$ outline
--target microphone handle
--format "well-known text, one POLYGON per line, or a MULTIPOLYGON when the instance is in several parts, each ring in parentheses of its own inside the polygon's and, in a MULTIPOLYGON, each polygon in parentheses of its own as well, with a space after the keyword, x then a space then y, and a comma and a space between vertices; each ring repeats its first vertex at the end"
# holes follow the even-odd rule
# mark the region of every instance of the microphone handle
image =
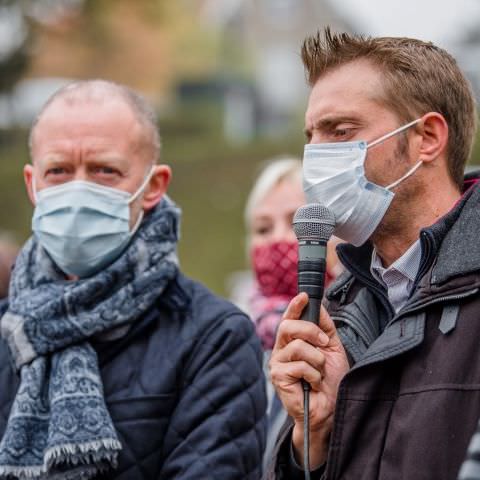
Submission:
POLYGON ((302 312, 301 319, 309 321, 318 325, 319 319, 320 309, 324 291, 324 284, 326 268, 326 259, 321 257, 320 258, 300 260, 298 267, 298 293, 304 292, 308 294, 309 300, 307 305, 302 312))
POLYGON ((305 320, 314 323, 318 325, 319 321, 319 317, 321 304, 321 298, 310 297, 308 303, 304 309, 301 315, 301 320, 305 320))
MULTIPOLYGON (((321 306, 324 290, 324 283, 326 268, 326 258, 314 258, 316 259, 300 260, 298 270, 298 293, 304 292, 309 295, 309 300, 299 319, 308 321, 318 325, 321 306)), ((309 383, 303 379, 301 381, 304 392, 309 392, 311 388, 309 383)))

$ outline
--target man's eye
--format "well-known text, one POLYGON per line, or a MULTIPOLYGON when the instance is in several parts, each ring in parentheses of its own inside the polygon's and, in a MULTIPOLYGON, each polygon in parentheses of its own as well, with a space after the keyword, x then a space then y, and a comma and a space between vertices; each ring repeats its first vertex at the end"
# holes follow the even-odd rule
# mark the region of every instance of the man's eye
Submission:
POLYGON ((349 131, 349 129, 335 129, 334 134, 335 137, 344 137, 348 135, 349 131))
POLYGON ((99 167, 95 169, 95 173, 107 175, 112 175, 117 173, 117 172, 114 168, 108 167, 99 167))
POLYGON ((46 174, 49 175, 61 175, 65 173, 67 173, 66 172, 65 168, 61 167, 54 167, 56 168, 51 168, 47 170, 46 174))

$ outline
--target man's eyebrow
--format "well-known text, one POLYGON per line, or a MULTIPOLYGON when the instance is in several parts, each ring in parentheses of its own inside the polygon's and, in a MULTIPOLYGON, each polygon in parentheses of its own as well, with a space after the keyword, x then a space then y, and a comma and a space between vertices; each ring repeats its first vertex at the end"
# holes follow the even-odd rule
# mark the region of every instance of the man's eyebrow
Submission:
POLYGON ((55 165, 62 165, 66 163, 67 161, 64 156, 56 154, 48 154, 47 156, 41 157, 36 160, 40 165, 46 165, 50 166, 55 165))
POLYGON ((120 155, 112 154, 98 154, 100 155, 92 156, 89 157, 85 160, 89 163, 109 164, 116 163, 128 163, 130 160, 126 157, 120 155))
POLYGON ((357 124, 360 123, 358 118, 357 118, 352 115, 334 115, 322 118, 313 123, 313 127, 306 127, 304 130, 304 135, 310 135, 312 130, 326 130, 330 129, 334 126, 344 122, 352 122, 357 124))

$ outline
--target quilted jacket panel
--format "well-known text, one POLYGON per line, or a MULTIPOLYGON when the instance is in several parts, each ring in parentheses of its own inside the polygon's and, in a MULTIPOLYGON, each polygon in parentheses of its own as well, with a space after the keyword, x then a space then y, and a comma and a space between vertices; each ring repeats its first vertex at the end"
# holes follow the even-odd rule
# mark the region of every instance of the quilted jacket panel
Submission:
MULTIPOLYGON (((92 343, 98 354, 107 405, 122 445, 118 468, 98 478, 111 480, 190 479, 257 479, 261 477, 262 454, 265 444, 266 418, 266 400, 260 346, 250 320, 231 304, 215 296, 199 284, 180 275, 159 298, 157 304, 120 339, 112 341, 96 341, 92 343)), ((18 385, 18 377, 12 368, 9 353, 4 343, 0 338, 0 436, 3 435, 11 404, 18 385)))

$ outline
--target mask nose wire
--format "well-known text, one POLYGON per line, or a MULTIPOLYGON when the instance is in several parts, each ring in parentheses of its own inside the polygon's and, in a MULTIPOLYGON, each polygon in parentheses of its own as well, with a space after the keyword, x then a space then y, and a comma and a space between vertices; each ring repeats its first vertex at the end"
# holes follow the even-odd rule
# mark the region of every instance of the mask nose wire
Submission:
POLYGON ((382 136, 376 140, 368 144, 367 145, 367 149, 375 146, 381 143, 395 135, 405 130, 418 123, 423 119, 419 118, 400 127, 382 136))

